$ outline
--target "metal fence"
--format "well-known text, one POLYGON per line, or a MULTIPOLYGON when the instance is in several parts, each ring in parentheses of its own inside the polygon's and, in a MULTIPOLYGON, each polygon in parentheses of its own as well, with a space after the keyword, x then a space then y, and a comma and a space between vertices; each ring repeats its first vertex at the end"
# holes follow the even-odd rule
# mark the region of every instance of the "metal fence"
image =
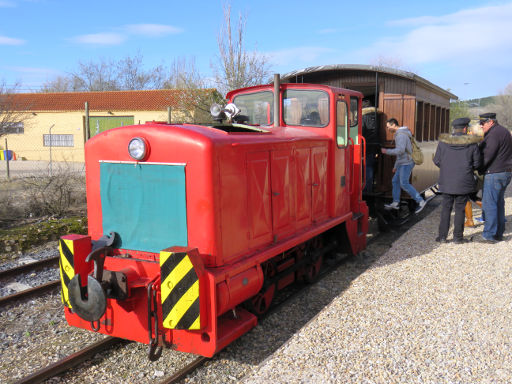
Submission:
POLYGON ((69 212, 83 211, 85 202, 85 163, 78 161, 66 161, 67 156, 72 159, 83 158, 83 149, 67 148, 66 153, 62 148, 56 150, 51 139, 38 145, 23 145, 19 142, 11 148, 7 139, 2 138, 0 152, 0 228, 20 224, 28 219, 55 215, 60 216, 65 215, 69 212), (76 152, 72 157, 72 151, 76 152))
POLYGON ((12 179, 28 177, 50 177, 64 173, 72 174, 78 176, 85 176, 85 169, 84 162, 80 161, 70 161, 66 159, 83 159, 83 148, 69 148, 62 145, 61 137, 56 135, 52 135, 36 145, 33 141, 24 142, 20 142, 19 139, 15 141, 15 145, 10 145, 7 138, 3 138, 0 148, 0 179, 12 179))

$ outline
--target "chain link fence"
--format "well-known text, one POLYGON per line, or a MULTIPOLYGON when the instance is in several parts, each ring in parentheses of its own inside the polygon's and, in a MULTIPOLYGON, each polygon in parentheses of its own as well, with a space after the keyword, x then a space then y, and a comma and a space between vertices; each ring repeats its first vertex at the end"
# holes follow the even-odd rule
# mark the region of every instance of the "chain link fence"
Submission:
POLYGON ((0 228, 15 225, 25 220, 51 216, 63 216, 75 212, 83 214, 85 207, 85 169, 83 148, 70 147, 64 135, 49 135, 38 142, 9 137, 0 139, 0 228))

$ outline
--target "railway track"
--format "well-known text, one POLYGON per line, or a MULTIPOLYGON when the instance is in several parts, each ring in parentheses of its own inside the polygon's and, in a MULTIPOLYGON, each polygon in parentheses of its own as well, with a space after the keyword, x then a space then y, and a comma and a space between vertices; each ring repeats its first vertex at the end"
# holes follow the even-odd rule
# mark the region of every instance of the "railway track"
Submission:
MULTIPOLYGON (((61 374, 71 369, 79 366, 99 353, 110 349, 116 345, 122 343, 127 343, 126 340, 112 337, 106 337, 106 338, 88 346, 72 354, 19 380, 13 384, 35 384, 40 383, 48 379, 61 374)), ((173 384, 178 382, 210 359, 205 357, 200 356, 189 363, 172 375, 162 380, 159 384, 173 384)))
POLYGON ((106 350, 124 341, 122 339, 110 337, 106 337, 106 338, 88 346, 64 358, 21 379, 15 382, 15 384, 31 384, 40 383, 49 378, 53 377, 81 364, 98 353, 106 350))
POLYGON ((159 384, 172 384, 177 383, 191 373, 196 369, 204 364, 205 362, 210 360, 210 358, 200 356, 190 363, 171 376, 170 376, 159 382, 159 384))
POLYGON ((3 279, 16 276, 22 273, 32 270, 36 270, 41 268, 48 267, 54 265, 58 265, 59 258, 60 257, 56 256, 34 262, 15 267, 13 268, 0 271, 0 279, 3 279))
MULTIPOLYGON (((59 280, 53 280, 35 287, 18 292, 13 294, 0 297, 0 307, 16 301, 40 295, 59 287, 60 282, 59 280)), ((59 257, 52 257, 46 259, 5 270, 0 271, 0 279, 5 280, 14 278, 22 274, 58 265, 59 257)))
POLYGON ((4 306, 15 301, 25 299, 30 297, 37 296, 57 288, 61 285, 59 280, 54 280, 39 286, 38 286, 9 295, 0 297, 0 307, 4 306))

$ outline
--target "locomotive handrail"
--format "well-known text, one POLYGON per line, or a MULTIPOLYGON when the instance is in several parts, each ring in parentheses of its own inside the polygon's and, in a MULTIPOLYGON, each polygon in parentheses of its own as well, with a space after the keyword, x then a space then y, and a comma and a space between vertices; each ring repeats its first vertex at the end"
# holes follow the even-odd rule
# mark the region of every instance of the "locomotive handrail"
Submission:
POLYGON ((365 187, 366 181, 366 148, 366 140, 363 135, 359 135, 359 137, 361 140, 363 144, 363 148, 362 161, 363 162, 362 166, 362 170, 363 174, 361 187, 362 189, 365 187))
POLYGON ((355 156, 354 155, 354 149, 355 143, 353 139, 349 136, 348 135, 348 140, 347 140, 349 144, 348 149, 349 147, 349 153, 350 159, 349 157, 350 171, 350 177, 349 181, 350 183, 350 187, 349 189, 351 196, 354 192, 354 187, 355 183, 353 179, 354 175, 354 168, 353 161, 355 156))

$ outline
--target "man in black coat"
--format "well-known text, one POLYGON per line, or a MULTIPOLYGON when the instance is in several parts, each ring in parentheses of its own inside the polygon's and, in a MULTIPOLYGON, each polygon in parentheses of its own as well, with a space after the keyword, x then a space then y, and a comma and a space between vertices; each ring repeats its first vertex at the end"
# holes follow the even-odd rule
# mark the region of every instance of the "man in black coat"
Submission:
POLYGON ((485 113, 480 115, 480 121, 484 134, 484 139, 480 146, 483 157, 483 163, 479 173, 484 174, 484 179, 482 203, 482 207, 485 214, 485 223, 481 241, 486 242, 494 242, 502 240, 505 227, 505 204, 504 197, 505 191, 512 178, 512 139, 510 131, 498 124, 495 113, 485 113))
POLYGON ((363 192, 365 194, 374 192, 373 191, 374 169, 377 155, 380 151, 379 125, 377 110, 374 106, 373 108, 368 100, 363 100, 362 117, 362 134, 365 139, 366 145, 366 183, 363 192))
POLYGON ((433 161, 440 169, 439 182, 438 180, 439 189, 443 194, 441 217, 439 228, 439 235, 435 240, 439 242, 446 242, 450 223, 450 217, 453 205, 455 214, 453 236, 455 243, 462 243, 466 241, 463 237, 465 213, 465 206, 470 194, 476 191, 476 181, 473 172, 481 166, 481 156, 478 145, 481 138, 477 136, 467 135, 467 130, 470 120, 469 118, 459 118, 452 122, 452 134, 440 134, 439 143, 433 161))

